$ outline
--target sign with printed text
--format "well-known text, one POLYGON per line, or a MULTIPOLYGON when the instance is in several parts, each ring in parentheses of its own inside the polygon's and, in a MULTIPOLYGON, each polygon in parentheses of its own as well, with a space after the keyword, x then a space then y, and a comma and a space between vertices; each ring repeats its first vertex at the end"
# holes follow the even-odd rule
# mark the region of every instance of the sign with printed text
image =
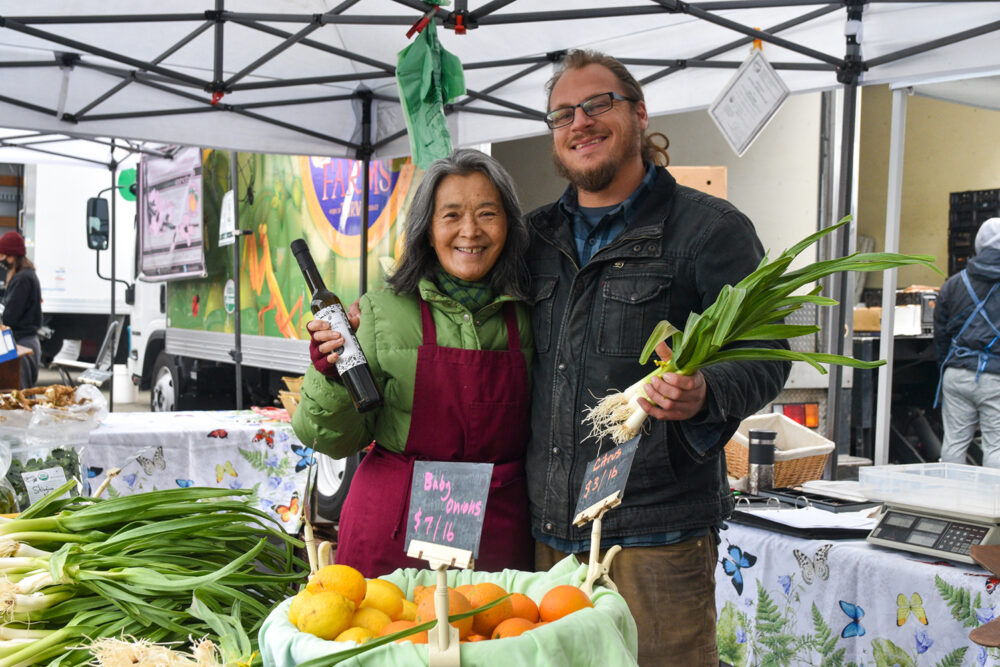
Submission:
POLYGON ((762 131, 790 94, 787 86, 759 49, 753 49, 751 54, 745 61, 709 107, 709 114, 737 156, 742 156, 762 131))
MULTIPOLYGON (((33 504, 52 491, 66 483, 67 479, 63 467, 54 467, 48 469, 33 471, 25 471, 21 474, 28 496, 30 504, 33 504)), ((65 498, 71 497, 68 491, 60 497, 65 498)))
POLYGON ((641 434, 619 446, 599 455, 588 464, 584 480, 580 490, 575 514, 578 515, 591 506, 619 491, 624 495, 624 490, 641 434))
POLYGON ((417 461, 414 463, 405 546, 408 550, 413 539, 472 552, 473 558, 477 557, 492 473, 493 464, 417 461))

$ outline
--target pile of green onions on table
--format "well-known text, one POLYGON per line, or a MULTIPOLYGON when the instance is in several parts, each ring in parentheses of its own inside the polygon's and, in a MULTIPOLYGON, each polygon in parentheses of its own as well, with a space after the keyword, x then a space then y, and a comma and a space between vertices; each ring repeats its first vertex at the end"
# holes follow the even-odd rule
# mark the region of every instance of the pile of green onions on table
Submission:
POLYGON ((731 347, 735 343, 786 339, 818 333, 819 326, 783 324, 783 319, 808 303, 823 306, 837 305, 837 301, 820 295, 822 287, 818 284, 802 294, 794 294, 822 278, 841 271, 880 271, 912 264, 922 264, 940 273, 934 265, 932 256, 891 253, 856 253, 843 257, 816 262, 800 269, 788 271, 794 258, 819 239, 850 222, 848 216, 836 224, 812 234, 784 252, 772 262, 766 255, 755 270, 734 286, 724 285, 714 303, 703 312, 690 314, 683 331, 663 320, 654 328, 640 356, 639 365, 646 363, 659 343, 669 338, 672 355, 668 361, 656 361, 657 368, 624 391, 609 394, 587 412, 584 422, 592 426, 589 436, 600 439, 609 435, 617 445, 628 441, 639 433, 648 415, 636 400, 647 397, 643 388, 654 377, 661 377, 665 374, 691 375, 702 368, 716 363, 746 361, 805 361, 825 375, 823 364, 838 364, 868 370, 884 364, 883 360, 867 362, 840 355, 767 348, 731 347))
POLYGON ((302 545, 276 525, 272 517, 244 502, 250 491, 212 488, 177 488, 114 498, 59 498, 77 483, 72 479, 15 518, 0 520, 0 667, 42 664, 57 666, 93 664, 235 665, 259 662, 255 655, 257 629, 276 603, 294 593, 295 586, 305 580, 308 568, 294 554, 294 547, 302 545))

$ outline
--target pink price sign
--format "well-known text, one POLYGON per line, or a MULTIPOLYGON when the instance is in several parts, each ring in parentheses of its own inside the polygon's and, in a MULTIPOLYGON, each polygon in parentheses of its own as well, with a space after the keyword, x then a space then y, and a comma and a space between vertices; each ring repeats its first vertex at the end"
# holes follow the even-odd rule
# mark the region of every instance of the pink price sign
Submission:
POLYGON ((416 461, 413 470, 405 545, 408 551, 412 539, 469 551, 477 558, 492 473, 493 464, 416 461))

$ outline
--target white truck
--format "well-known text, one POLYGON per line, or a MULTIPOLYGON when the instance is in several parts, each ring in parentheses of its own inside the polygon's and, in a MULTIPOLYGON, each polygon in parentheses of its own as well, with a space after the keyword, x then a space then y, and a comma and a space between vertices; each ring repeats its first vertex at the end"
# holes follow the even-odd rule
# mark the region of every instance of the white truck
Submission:
MULTIPOLYGON (((80 341, 79 354, 81 360, 92 360, 107 331, 111 309, 111 250, 89 250, 87 239, 87 200, 101 195, 110 201, 111 173, 107 168, 40 163, 24 165, 18 225, 25 237, 28 255, 35 265, 42 290, 43 323, 51 333, 42 343, 44 364, 60 350, 65 340, 80 341)), ((128 317, 131 311, 125 285, 134 281, 135 204, 117 195, 115 234, 115 275, 119 282, 114 290, 116 315, 128 317)), ((127 336, 121 336, 116 359, 123 363, 127 349, 127 336)))

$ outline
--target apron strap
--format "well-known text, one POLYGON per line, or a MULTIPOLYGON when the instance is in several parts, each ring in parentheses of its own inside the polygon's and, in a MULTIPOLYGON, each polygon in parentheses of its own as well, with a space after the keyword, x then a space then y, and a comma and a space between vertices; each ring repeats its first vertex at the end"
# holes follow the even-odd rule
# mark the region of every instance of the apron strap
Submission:
POLYGON ((422 333, 424 346, 437 347, 436 336, 436 328, 427 302, 418 296, 420 304, 421 311, 422 333))
POLYGON ((513 352, 519 352, 521 347, 516 312, 514 303, 509 301, 504 304, 504 316, 507 328, 508 340, 508 349, 513 352))

